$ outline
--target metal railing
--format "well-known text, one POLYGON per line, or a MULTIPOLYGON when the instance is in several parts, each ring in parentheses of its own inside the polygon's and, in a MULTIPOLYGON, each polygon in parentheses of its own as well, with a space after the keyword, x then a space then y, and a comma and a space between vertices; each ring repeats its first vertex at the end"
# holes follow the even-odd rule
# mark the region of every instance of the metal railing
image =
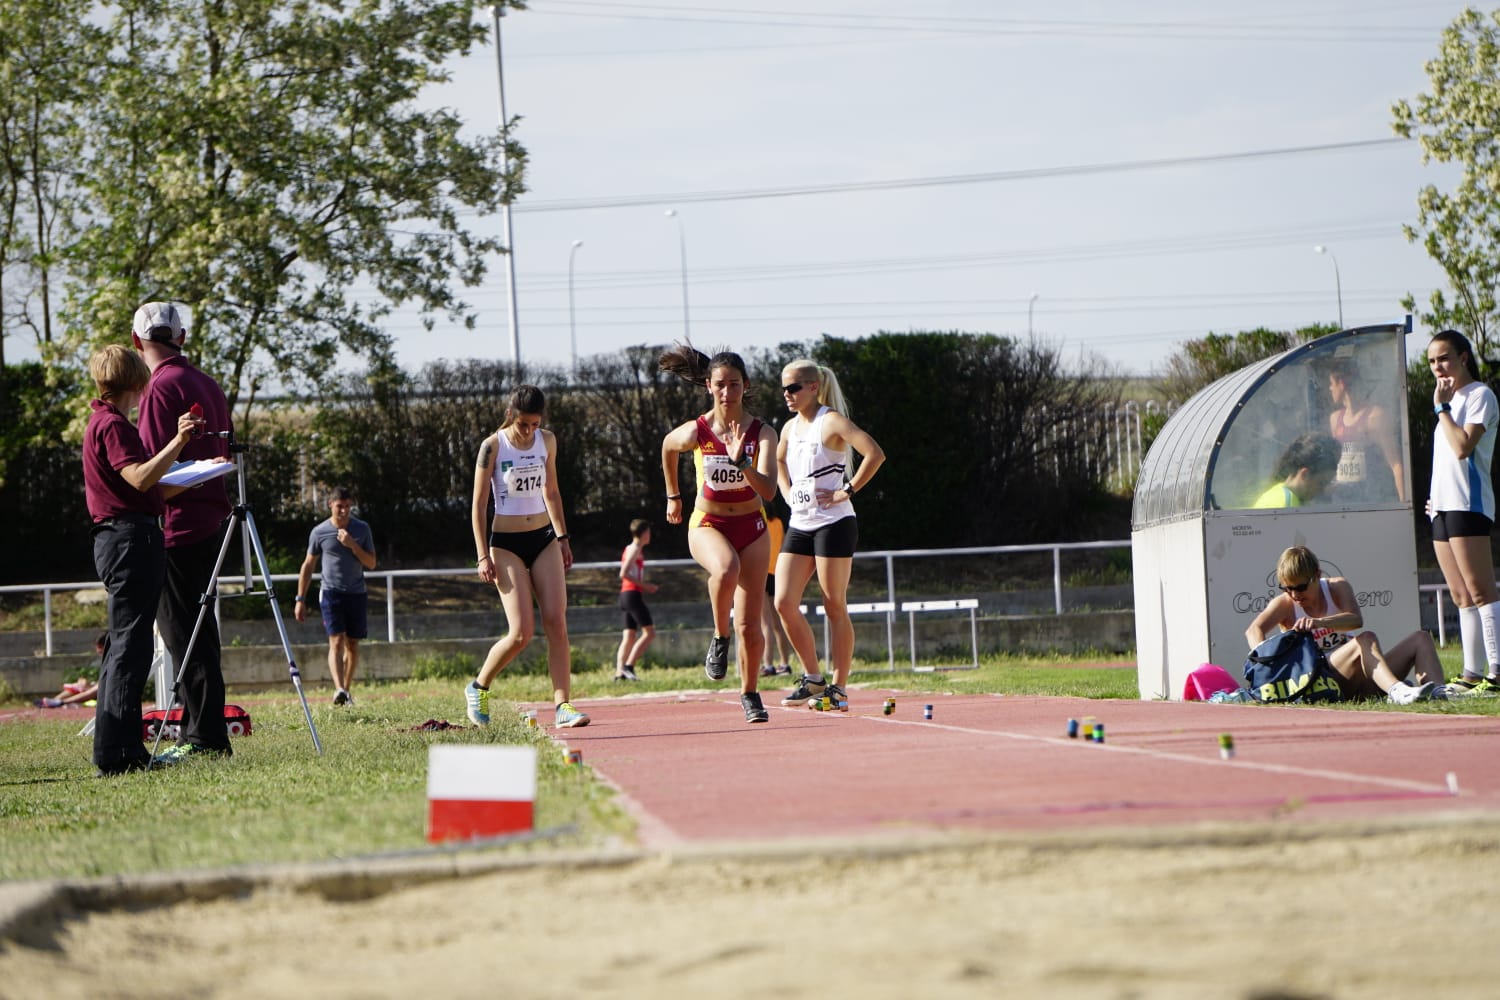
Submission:
MULTIPOLYGON (((899 607, 901 601, 896 582, 895 566, 898 559, 968 556, 985 556, 1051 552, 1052 557, 1053 613, 1063 614, 1063 588, 1062 553, 1073 551, 1130 548, 1130 540, 1105 541, 928 549, 884 550, 855 553, 855 560, 882 560, 885 566, 888 600, 899 607)), ((367 571, 365 575, 368 583, 383 584, 385 591, 387 641, 396 642, 398 633, 396 605, 397 580, 432 577, 470 576, 476 573, 472 566, 454 568, 367 571)), ((98 581, 0 586, 0 594, 41 594, 44 608, 45 656, 54 656, 54 594, 100 589, 98 581)), ((248 592, 262 577, 220 575, 220 589, 227 593, 226 584, 243 585, 248 592)), ((573 570, 618 570, 618 561, 574 563, 573 570)), ((697 564, 691 559, 652 560, 652 567, 693 567, 697 564)), ((271 574, 272 584, 297 581, 298 574, 271 574)))

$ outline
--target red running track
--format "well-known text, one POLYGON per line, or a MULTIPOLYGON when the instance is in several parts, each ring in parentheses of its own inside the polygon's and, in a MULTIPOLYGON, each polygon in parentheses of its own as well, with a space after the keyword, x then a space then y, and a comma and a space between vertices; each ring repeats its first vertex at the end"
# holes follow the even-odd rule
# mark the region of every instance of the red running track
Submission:
POLYGON ((1243 820, 1320 821, 1459 811, 1490 811, 1500 807, 1500 720, 1494 717, 993 695, 929 695, 862 689, 853 692, 849 714, 774 707, 782 692, 767 691, 770 723, 747 726, 734 691, 592 700, 580 705, 594 720, 587 728, 548 731, 620 792, 648 848, 695 842, 841 836, 956 830, 1029 830, 1107 825, 1179 825, 1243 820), (1103 744, 1066 736, 1069 718, 1105 725, 1103 744), (1221 759, 1219 734, 1232 734, 1234 758, 1221 759), (897 698, 897 712, 886 718, 880 709, 886 696, 897 698), (923 720, 923 704, 934 705, 933 720, 923 720))

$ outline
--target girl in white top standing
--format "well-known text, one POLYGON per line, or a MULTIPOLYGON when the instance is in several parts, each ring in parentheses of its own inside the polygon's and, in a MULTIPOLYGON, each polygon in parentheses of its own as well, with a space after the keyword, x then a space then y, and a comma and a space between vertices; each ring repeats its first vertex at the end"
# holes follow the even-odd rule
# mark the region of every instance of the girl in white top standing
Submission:
POLYGON ((545 395, 536 386, 520 385, 513 393, 501 428, 482 442, 474 475, 472 521, 480 579, 498 587, 509 631, 492 646, 477 676, 465 689, 467 716, 475 725, 488 725, 489 683, 530 643, 535 631, 535 601, 547 640, 548 671, 554 687, 555 725, 561 728, 586 726, 590 718, 569 703, 571 676, 565 574, 573 561, 556 472, 556 438, 540 426, 545 409, 545 395), (495 500, 493 517, 488 516, 491 496, 495 500))
POLYGON ((775 568, 775 607, 803 667, 803 674, 782 705, 795 706, 823 696, 843 701, 854 648, 854 631, 847 608, 847 593, 858 532, 852 497, 870 482, 886 457, 876 441, 847 417, 847 408, 834 372, 808 359, 797 359, 783 368, 783 395, 793 416, 785 425, 777 449, 778 473, 781 490, 791 508, 790 521, 775 568), (831 683, 820 673, 812 629, 799 608, 806 586, 815 570, 822 593, 830 640, 831 683), (850 478, 851 448, 862 457, 858 470, 850 478))
POLYGON ((1481 381, 1469 340, 1455 330, 1445 330, 1433 337, 1426 354, 1436 381, 1433 400, 1437 418, 1428 509, 1436 557, 1457 608, 1464 656, 1463 674, 1448 686, 1449 696, 1476 693, 1500 695, 1500 631, 1496 624, 1497 593, 1490 538, 1495 518, 1495 499, 1490 475, 1497 419, 1500 415, 1495 394, 1481 381))

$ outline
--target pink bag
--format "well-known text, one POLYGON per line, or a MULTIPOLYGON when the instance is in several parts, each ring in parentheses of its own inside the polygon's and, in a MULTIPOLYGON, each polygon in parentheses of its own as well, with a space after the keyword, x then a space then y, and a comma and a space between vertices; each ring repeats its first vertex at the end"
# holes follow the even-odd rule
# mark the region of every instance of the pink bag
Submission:
POLYGON ((1223 667, 1209 663, 1204 663, 1187 676, 1182 697, 1186 701, 1208 701, 1213 694, 1222 691, 1237 690, 1240 686, 1234 677, 1223 667))

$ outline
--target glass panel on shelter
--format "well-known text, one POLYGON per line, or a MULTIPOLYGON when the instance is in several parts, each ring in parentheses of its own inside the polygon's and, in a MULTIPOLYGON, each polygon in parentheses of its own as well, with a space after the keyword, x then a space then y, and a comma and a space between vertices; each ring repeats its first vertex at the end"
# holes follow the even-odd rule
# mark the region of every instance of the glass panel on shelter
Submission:
POLYGON ((1402 457, 1406 452, 1402 422, 1402 388, 1389 360, 1399 349, 1399 331, 1383 331, 1332 339, 1329 344, 1293 354, 1291 360, 1269 371, 1244 401, 1224 435, 1214 463, 1209 487, 1210 507, 1221 509, 1312 507, 1362 509, 1402 504, 1406 481, 1402 457))

